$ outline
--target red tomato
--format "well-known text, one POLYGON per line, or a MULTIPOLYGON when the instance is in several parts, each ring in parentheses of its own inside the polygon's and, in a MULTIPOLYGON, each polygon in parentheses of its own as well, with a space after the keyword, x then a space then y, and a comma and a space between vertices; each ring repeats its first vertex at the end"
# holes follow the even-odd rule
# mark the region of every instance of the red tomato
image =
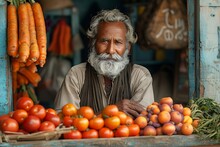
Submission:
POLYGON ((89 122, 87 118, 75 118, 73 122, 73 125, 80 131, 84 131, 88 128, 89 124, 89 122))
POLYGON ((52 121, 50 122, 54 123, 54 124, 56 128, 59 124, 60 126, 61 121, 59 116, 54 114, 50 113, 47 112, 45 117, 44 120, 47 121, 52 121))
POLYGON ((72 130, 71 132, 63 134, 63 138, 66 139, 81 139, 82 137, 82 133, 80 131, 76 130, 72 130))
POLYGON ((100 117, 95 117, 91 119, 90 118, 89 124, 89 128, 97 130, 101 129, 104 125, 104 119, 100 117))
POLYGON ((34 104, 32 99, 28 97, 24 96, 25 97, 21 97, 17 100, 16 105, 16 109, 23 109, 27 111, 28 111, 32 108, 34 104))
POLYGON ((48 121, 43 121, 45 122, 42 122, 38 130, 39 131, 54 131, 55 130, 55 126, 52 122, 48 121))
POLYGON ((130 125, 134 123, 134 121, 132 117, 128 116, 127 116, 125 124, 128 125, 130 125))
POLYGON ((22 124, 22 128, 27 132, 30 133, 38 131, 38 130, 40 126, 41 122, 39 117, 33 115, 29 115, 24 121, 22 124))
POLYGON ((140 127, 136 124, 130 124, 132 125, 128 125, 129 131, 129 136, 139 136, 140 131, 140 127))
POLYGON ((94 112, 92 108, 88 106, 83 106, 79 108, 77 112, 77 114, 82 116, 83 117, 87 118, 89 120, 93 118, 94 116, 94 112))
POLYGON ((47 108, 46 111, 46 113, 50 113, 56 115, 57 115, 57 114, 56 110, 55 110, 51 108, 47 108))
POLYGON ((114 133, 114 136, 117 137, 128 137, 129 135, 129 130, 127 126, 125 125, 120 125, 116 130, 114 133))
POLYGON ((0 131, 1 129, 1 125, 4 120, 10 118, 9 114, 4 114, 0 116, 0 131))
POLYGON ((90 130, 83 131, 82 134, 82 138, 98 138, 98 131, 94 129, 88 129, 90 130))
POLYGON ((4 120, 3 121, 1 125, 1 128, 2 132, 9 131, 13 132, 17 132, 19 129, 19 125, 17 121, 15 119, 11 118, 8 118, 4 120))
POLYGON ((64 126, 69 127, 73 125, 73 118, 72 118, 69 116, 64 116, 63 121, 64 126))
POLYGON ((19 109, 15 110, 12 116, 12 118, 13 118, 20 124, 22 124, 24 120, 24 119, 28 117, 28 115, 27 111, 26 111, 23 109, 19 109))
POLYGON ((104 121, 104 126, 110 128, 112 130, 116 129, 120 124, 120 119, 116 116, 111 116, 113 117, 106 118, 104 121))
POLYGON ((5 119, 9 118, 11 117, 7 114, 4 114, 0 116, 0 126, 1 124, 5 119))
POLYGON ((126 123, 127 117, 126 113, 125 113, 122 111, 117 111, 119 112, 115 115, 118 116, 120 120, 120 124, 123 125, 127 124, 126 123))
POLYGON ((44 107, 42 105, 36 104, 38 105, 35 105, 28 111, 29 115, 34 115, 40 118, 40 120, 43 120, 44 119, 46 115, 46 111, 44 107))
POLYGON ((71 103, 68 103, 62 107, 62 113, 66 116, 72 116, 77 114, 77 110, 75 106, 71 103))
POLYGON ((119 110, 117 106, 115 105, 109 105, 105 107, 102 112, 102 116, 105 117, 110 116, 108 117, 115 116, 117 114, 119 110))
POLYGON ((99 137, 102 138, 110 138, 114 137, 114 133, 111 129, 104 127, 100 129, 98 133, 99 133, 99 137))

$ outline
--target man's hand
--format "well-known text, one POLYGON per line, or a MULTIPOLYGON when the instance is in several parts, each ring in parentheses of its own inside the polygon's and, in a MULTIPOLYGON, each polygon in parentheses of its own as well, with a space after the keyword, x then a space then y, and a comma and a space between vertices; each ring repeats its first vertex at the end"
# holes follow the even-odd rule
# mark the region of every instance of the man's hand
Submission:
POLYGON ((125 112, 125 113, 133 118, 135 118, 139 116, 140 114, 144 109, 144 107, 140 104, 139 103, 132 100, 124 99, 116 104, 119 110, 125 112))

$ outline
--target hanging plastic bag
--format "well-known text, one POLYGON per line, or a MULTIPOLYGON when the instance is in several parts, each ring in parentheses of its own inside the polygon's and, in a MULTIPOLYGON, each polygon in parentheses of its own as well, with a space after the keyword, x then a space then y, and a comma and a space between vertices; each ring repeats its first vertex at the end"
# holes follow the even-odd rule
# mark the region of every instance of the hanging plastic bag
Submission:
POLYGON ((40 73, 42 80, 40 81, 38 86, 36 90, 40 102, 48 107, 53 107, 53 102, 55 98, 56 94, 61 86, 65 76, 71 67, 72 66, 70 60, 67 59, 53 54, 49 54, 47 60, 48 60, 45 65, 40 71, 39 73, 40 73))
POLYGON ((185 5, 182 0, 156 0, 156 1, 152 3, 150 7, 146 8, 141 17, 139 18, 140 22, 137 26, 140 46, 144 49, 153 48, 158 49, 156 48, 169 49, 181 49, 187 47, 188 43, 188 37, 187 16, 186 9, 185 5))

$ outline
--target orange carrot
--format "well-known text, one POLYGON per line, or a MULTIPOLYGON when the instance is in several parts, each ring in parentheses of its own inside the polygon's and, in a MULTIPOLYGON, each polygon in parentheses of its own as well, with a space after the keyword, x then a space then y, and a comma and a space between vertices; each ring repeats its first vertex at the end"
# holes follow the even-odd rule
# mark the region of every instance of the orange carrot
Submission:
POLYGON ((11 62, 12 72, 16 72, 19 71, 20 65, 18 58, 11 58, 11 62))
POLYGON ((61 28, 59 38, 59 54, 62 55, 63 55, 64 50, 65 52, 65 47, 63 43, 63 42, 65 38, 65 28, 66 24, 65 20, 61 20, 60 24, 61 22, 61 28))
POLYGON ((20 5, 19 3, 18 10, 18 14, 19 30, 19 61, 22 62, 26 62, 27 58, 29 57, 30 51, 30 41, 29 24, 29 20, 28 16, 27 5, 23 3, 21 3, 20 5))
POLYGON ((32 65, 27 66, 27 69, 33 73, 37 72, 37 67, 35 63, 30 64, 32 65))
POLYGON ((17 90, 18 86, 17 81, 17 72, 12 72, 12 83, 13 97, 13 103, 14 109, 16 104, 17 98, 17 90))
POLYGON ((12 5, 14 4, 9 4, 11 5, 8 5, 7 10, 7 51, 9 56, 16 57, 18 56, 18 30, 17 17, 17 13, 16 6, 12 5))
POLYGON ((25 68, 21 68, 19 69, 19 73, 20 73, 28 79, 31 84, 35 87, 36 87, 41 79, 40 75, 37 73, 33 73, 26 68, 24 67, 25 68))
POLYGON ((27 2, 26 5, 28 13, 29 23, 30 40, 30 51, 29 60, 34 61, 32 62, 36 62, 38 60, 39 56, 40 55, 38 46, 37 42, 36 33, 35 27, 35 23, 33 15, 33 13, 30 3, 27 2))
POLYGON ((23 43, 19 45, 19 62, 21 62, 26 63, 26 62, 28 58, 30 53, 30 49, 28 44, 27 43, 23 43))
POLYGON ((32 5, 32 7, 35 23, 37 39, 37 41, 39 49, 40 55, 38 60, 40 67, 43 67, 44 63, 45 65, 47 52, 47 48, 46 44, 47 46, 46 29, 45 22, 43 12, 41 6, 38 2, 34 2, 32 5))
POLYGON ((17 75, 17 83, 20 85, 27 85, 29 83, 27 78, 21 74, 19 72, 17 75))
MULTIPOLYGON (((35 62, 29 59, 31 58, 29 58, 28 58, 25 64, 25 66, 29 66, 33 63, 35 62)), ((30 55, 28 56, 30 57, 30 55)))
POLYGON ((71 41, 72 37, 71 28, 68 24, 66 24, 65 29, 65 36, 63 40, 64 49, 63 54, 65 56, 69 56, 73 54, 72 46, 71 41))
POLYGON ((21 3, 20 5, 19 3, 18 10, 18 14, 19 30, 19 45, 23 43, 26 43, 29 47, 30 45, 30 40, 29 25, 29 20, 28 16, 27 5, 23 3, 21 3))
POLYGON ((48 49, 48 51, 52 52, 56 54, 58 54, 59 43, 58 39, 60 35, 60 30, 61 26, 59 22, 57 22, 59 23, 55 26, 52 37, 52 40, 48 49))
POLYGON ((16 93, 17 87, 18 89, 17 82, 17 72, 12 72, 12 86, 13 94, 16 93))

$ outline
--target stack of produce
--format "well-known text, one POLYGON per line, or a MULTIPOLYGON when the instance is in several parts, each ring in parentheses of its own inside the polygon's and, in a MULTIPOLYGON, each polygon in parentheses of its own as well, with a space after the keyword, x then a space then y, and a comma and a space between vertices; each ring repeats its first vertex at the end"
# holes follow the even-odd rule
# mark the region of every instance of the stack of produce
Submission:
POLYGON ((36 104, 28 97, 22 97, 17 101, 16 110, 4 115, 0 116, 0 129, 5 134, 14 134, 18 133, 27 134, 33 134, 41 132, 53 132, 62 128, 70 129, 60 134, 59 138, 66 139, 77 139, 100 138, 126 137, 137 136, 148 136, 167 135, 169 136, 178 134, 181 135, 190 135, 194 133, 202 134, 212 138, 219 139, 219 114, 220 106, 212 100, 208 99, 199 99, 192 102, 191 103, 190 107, 185 107, 181 104, 174 104, 172 97, 167 97, 161 98, 159 102, 154 102, 145 109, 138 117, 134 118, 119 110, 116 105, 108 105, 101 111, 99 115, 96 115, 91 107, 87 106, 83 106, 78 109, 71 103, 68 103, 62 107, 62 109, 58 114, 54 109, 50 108, 45 109, 42 105, 36 104))
MULTIPOLYGON (((30 88, 33 86, 36 87, 41 79, 40 75, 37 72, 37 65, 43 67, 46 61, 46 53, 47 55, 46 46, 46 31, 44 17, 41 7, 41 5, 33 0, 30 0, 30 2, 26 2, 26 0, 9 0, 10 3, 7 8, 7 52, 11 59, 11 67, 12 73, 14 106, 18 98, 22 96, 28 96, 33 97, 34 93, 33 92, 33 88, 30 88), (26 87, 28 84, 31 84, 32 86, 26 87), (26 90, 27 88, 30 89, 28 92, 26 90)), ((37 103, 36 98, 34 102, 37 103)))
POLYGON ((12 132, 20 132, 24 134, 32 133, 40 131, 54 131, 60 124, 61 123, 60 118, 57 114, 55 110, 51 108, 47 108, 47 109, 43 106, 39 104, 34 104, 34 103, 31 98, 25 96, 20 98, 19 98, 17 102, 16 103, 16 110, 13 111, 8 114, 3 114, 5 115, 0 116, 0 128, 2 132, 6 134, 10 134, 12 132))
POLYGON ((191 114, 191 110, 189 107, 185 107, 181 104, 173 104, 173 99, 170 97, 165 97, 158 102, 154 102, 150 105, 136 118, 132 118, 121 111, 119 111, 116 105, 109 105, 104 108, 100 115, 94 115, 93 109, 87 106, 83 106, 78 109, 72 104, 67 104, 63 106, 62 110, 59 114, 61 121, 65 127, 74 127, 73 131, 70 132, 63 135, 63 138, 68 139, 93 138, 105 138, 118 137, 141 136, 172 135, 178 134, 187 135, 192 135, 194 128, 198 126, 198 121, 192 119, 191 114))

